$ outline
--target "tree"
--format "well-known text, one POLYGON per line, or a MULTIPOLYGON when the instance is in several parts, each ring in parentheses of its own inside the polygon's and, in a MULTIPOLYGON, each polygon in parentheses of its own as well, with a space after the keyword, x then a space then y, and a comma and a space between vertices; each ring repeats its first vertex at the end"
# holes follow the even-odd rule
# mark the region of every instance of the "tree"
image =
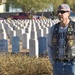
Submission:
POLYGON ((52 13, 56 14, 57 10, 57 7, 64 2, 63 1, 63 0, 58 1, 60 0, 50 0, 49 3, 53 4, 53 8, 54 12, 52 13))
POLYGON ((21 7, 24 12, 36 12, 40 10, 42 10, 49 7, 50 4, 53 4, 53 8, 55 14, 57 9, 57 8, 60 4, 64 3, 68 3, 66 4, 70 5, 71 9, 74 10, 75 10, 75 5, 74 0, 41 0, 43 1, 39 0, 7 0, 8 5, 7 3, 8 6, 10 3, 14 6, 12 7, 21 7))
POLYGON ((48 7, 48 1, 50 0, 42 0, 44 1, 38 0, 7 0, 8 5, 10 3, 15 7, 21 7, 24 12, 37 12, 38 10, 42 10, 48 7))

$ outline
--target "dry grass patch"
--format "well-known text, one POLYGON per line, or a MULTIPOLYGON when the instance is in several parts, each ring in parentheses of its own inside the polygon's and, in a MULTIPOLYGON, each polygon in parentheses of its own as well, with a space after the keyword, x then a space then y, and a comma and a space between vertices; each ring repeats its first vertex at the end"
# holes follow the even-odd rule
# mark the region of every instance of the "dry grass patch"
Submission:
POLYGON ((48 58, 43 58, 45 57, 40 58, 42 57, 38 58, 32 57, 32 58, 25 55, 19 54, 8 54, 6 55, 0 55, 0 75, 51 75, 52 71, 52 67, 50 63, 48 58))

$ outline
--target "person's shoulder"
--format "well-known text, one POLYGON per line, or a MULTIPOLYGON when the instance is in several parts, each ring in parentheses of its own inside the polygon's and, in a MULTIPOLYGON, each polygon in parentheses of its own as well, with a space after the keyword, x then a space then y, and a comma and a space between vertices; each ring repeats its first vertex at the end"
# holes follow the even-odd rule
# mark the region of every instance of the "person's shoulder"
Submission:
POLYGON ((72 21, 74 24, 75 26, 75 21, 72 21))
POLYGON ((73 25, 74 25, 74 29, 75 27, 75 21, 70 20, 70 24, 73 25))
POLYGON ((54 25, 60 25, 60 22, 59 22, 54 25))
POLYGON ((56 26, 60 25, 60 22, 59 22, 55 24, 50 28, 54 28, 56 26))
POLYGON ((57 23, 50 27, 50 29, 53 33, 54 28, 60 25, 60 22, 57 23))
POLYGON ((71 23, 75 23, 75 21, 71 20, 70 21, 71 23))

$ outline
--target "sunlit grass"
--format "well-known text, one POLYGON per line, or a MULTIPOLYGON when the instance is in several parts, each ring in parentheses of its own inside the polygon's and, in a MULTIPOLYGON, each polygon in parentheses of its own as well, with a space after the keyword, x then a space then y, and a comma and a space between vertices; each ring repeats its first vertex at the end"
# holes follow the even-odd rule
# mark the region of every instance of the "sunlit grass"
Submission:
POLYGON ((0 58, 0 75, 51 75, 52 71, 52 69, 49 59, 46 57, 42 57, 38 58, 26 56, 27 55, 17 54, 10 54, 2 55, 1 53, 0 58))

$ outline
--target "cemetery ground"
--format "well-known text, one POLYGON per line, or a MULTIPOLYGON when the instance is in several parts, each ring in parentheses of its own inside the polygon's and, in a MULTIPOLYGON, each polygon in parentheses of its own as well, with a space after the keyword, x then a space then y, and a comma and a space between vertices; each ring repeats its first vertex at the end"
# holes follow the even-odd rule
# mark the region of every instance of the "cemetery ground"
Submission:
POLYGON ((48 58, 48 56, 44 55, 45 56, 41 56, 38 58, 34 57, 30 57, 29 55, 29 51, 26 49, 22 49, 22 43, 20 40, 20 53, 12 53, 12 45, 10 44, 10 40, 8 37, 8 53, 3 52, 1 53, 0 51, 0 75, 51 75, 52 73, 52 67, 48 58))
POLYGON ((10 54, 12 53, 5 54, 1 53, 3 54, 0 54, 0 75, 51 75, 52 73, 52 67, 48 58, 49 57, 41 57, 37 58, 33 57, 30 57, 24 54, 19 54, 21 53, 17 54, 10 54))
POLYGON ((7 20, 1 21, 0 25, 1 27, 0 32, 1 34, 0 39, 2 39, 0 43, 1 50, 0 55, 0 75, 51 75, 52 73, 52 67, 48 58, 48 56, 39 56, 39 54, 43 52, 44 53, 46 52, 47 48, 46 44, 47 42, 46 34, 48 33, 49 28, 52 24, 52 23, 50 19, 48 20, 39 20, 39 21, 37 20, 7 20), (38 22, 41 21, 43 23, 38 22), (39 53, 38 51, 39 49, 39 53), (37 34, 39 35, 36 35, 37 34))

